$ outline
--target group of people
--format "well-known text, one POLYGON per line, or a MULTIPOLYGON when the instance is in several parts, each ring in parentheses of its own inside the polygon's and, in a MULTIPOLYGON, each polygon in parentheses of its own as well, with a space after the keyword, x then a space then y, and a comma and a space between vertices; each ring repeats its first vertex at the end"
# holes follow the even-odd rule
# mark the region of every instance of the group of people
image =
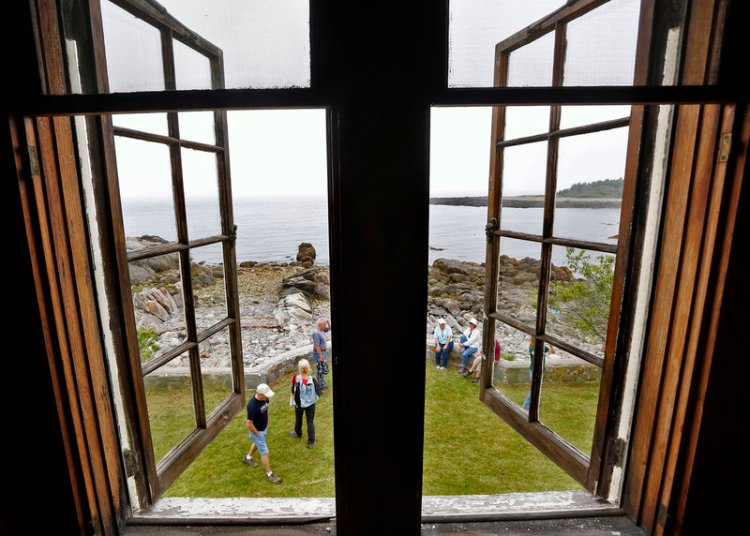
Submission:
MULTIPOLYGON (((316 443, 315 428, 314 423, 316 404, 326 387, 325 375, 329 373, 328 358, 328 346, 326 335, 331 329, 330 320, 321 317, 316 323, 313 332, 313 360, 315 364, 315 376, 311 374, 310 360, 302 359, 297 364, 298 372, 292 377, 291 384, 290 405, 294 408, 295 418, 293 430, 289 431, 289 436, 296 439, 302 438, 302 421, 305 416, 307 431, 307 448, 313 448, 316 443)), ((269 450, 266 439, 269 427, 268 409, 270 399, 276 394, 265 382, 257 386, 255 394, 247 404, 247 420, 246 425, 252 445, 242 462, 252 467, 259 467, 254 456, 258 452, 267 480, 278 485, 283 480, 270 469, 269 450)))
MULTIPOLYGON (((480 350, 482 335, 478 327, 478 320, 472 316, 468 321, 469 326, 464 330, 457 342, 461 348, 461 366, 458 372, 465 377, 473 376, 471 381, 478 384, 481 368, 482 357, 480 350), (471 356, 474 356, 471 366, 467 366, 471 356)), ((452 328, 441 317, 438 321, 433 333, 435 341, 435 361, 437 370, 447 370, 449 356, 454 347, 452 328)))

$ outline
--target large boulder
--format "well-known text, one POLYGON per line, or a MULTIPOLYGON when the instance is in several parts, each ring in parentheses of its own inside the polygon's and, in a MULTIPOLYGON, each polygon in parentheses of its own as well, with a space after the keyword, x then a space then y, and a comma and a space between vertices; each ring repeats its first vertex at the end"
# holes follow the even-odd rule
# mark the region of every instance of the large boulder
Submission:
POLYGON ((297 261, 302 264, 303 267, 308 268, 312 268, 316 257, 316 253, 315 249, 313 245, 309 243, 301 243, 298 247, 298 252, 296 258, 297 261))
POLYGON ((316 286, 315 282, 304 277, 295 276, 285 280, 282 286, 282 295, 288 295, 293 294, 296 292, 301 292, 309 296, 315 295, 316 286))

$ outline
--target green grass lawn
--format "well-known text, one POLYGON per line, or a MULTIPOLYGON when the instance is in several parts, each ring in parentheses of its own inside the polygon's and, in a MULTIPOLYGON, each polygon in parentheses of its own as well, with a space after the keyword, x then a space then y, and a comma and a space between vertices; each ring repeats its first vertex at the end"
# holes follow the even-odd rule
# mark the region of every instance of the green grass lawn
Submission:
MULTIPOLYGON (((454 370, 438 371, 427 364, 425 427, 424 495, 493 494, 513 492, 579 489, 579 485, 502 421, 478 400, 478 386, 459 376, 454 370)), ((317 445, 313 450, 305 447, 305 438, 296 440, 287 436, 293 425, 293 411, 288 404, 290 376, 286 376, 271 385, 278 392, 271 404, 268 440, 272 469, 285 480, 280 486, 272 485, 265 480, 262 469, 244 465, 241 460, 249 447, 244 414, 237 415, 164 495, 178 497, 334 497, 334 473, 331 392, 327 391, 318 403, 316 415, 317 445)), ((543 414, 561 435, 588 453, 591 441, 599 384, 569 384, 545 384, 543 395, 549 402, 543 414)), ((148 396, 156 454, 158 460, 186 429, 184 408, 190 407, 190 391, 185 389, 150 388, 148 396)), ((517 391, 512 398, 524 397, 527 386, 505 387, 517 391)))

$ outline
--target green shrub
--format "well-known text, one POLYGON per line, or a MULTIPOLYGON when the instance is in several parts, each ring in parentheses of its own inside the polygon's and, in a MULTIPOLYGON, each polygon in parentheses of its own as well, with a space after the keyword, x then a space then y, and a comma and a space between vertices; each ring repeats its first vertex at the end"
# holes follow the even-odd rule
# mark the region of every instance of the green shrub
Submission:
POLYGON ((157 341, 158 341, 159 334, 153 330, 139 328, 137 331, 137 337, 141 362, 145 362, 152 358, 154 354, 160 350, 160 346, 157 341))

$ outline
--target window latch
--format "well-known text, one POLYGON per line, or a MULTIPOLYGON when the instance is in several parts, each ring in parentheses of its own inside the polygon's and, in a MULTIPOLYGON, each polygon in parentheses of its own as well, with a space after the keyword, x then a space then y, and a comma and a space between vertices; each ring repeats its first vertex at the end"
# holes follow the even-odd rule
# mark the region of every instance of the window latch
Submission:
POLYGON ((487 238, 487 243, 491 242, 495 235, 494 233, 499 229, 499 223, 496 217, 492 217, 486 225, 485 230, 487 238))

